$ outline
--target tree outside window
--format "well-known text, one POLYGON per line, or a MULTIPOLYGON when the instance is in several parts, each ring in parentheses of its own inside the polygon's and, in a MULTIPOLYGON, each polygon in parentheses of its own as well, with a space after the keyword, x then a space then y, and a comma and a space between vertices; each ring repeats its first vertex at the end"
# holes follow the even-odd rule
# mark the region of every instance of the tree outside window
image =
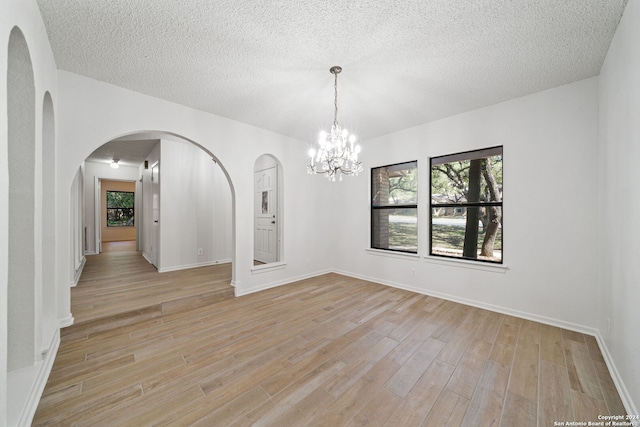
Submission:
POLYGON ((431 232, 430 255, 459 258, 489 262, 502 263, 503 255, 502 241, 503 153, 502 146, 431 158, 431 198, 430 221, 431 232))
POLYGON ((106 191, 107 221, 107 226, 111 227, 134 226, 134 192, 112 191, 106 191))
POLYGON ((417 223, 417 161, 385 166, 371 169, 371 247, 375 249, 381 249, 406 252, 417 253, 418 244, 417 223))

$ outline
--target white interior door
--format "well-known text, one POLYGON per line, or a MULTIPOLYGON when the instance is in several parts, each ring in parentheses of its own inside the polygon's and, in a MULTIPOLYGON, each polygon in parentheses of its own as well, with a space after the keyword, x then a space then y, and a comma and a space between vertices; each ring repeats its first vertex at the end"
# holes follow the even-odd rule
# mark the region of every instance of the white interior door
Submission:
POLYGON ((152 221, 150 225, 150 251, 149 256, 152 263, 158 269, 158 261, 159 231, 160 194, 159 169, 159 163, 157 163, 152 166, 151 177, 151 187, 152 201, 151 205, 152 213, 152 221))
POLYGON ((254 202, 254 260, 264 263, 276 262, 278 249, 277 237, 278 235, 277 231, 278 215, 277 208, 278 204, 277 193, 277 166, 274 166, 254 173, 254 187, 255 191, 254 202))

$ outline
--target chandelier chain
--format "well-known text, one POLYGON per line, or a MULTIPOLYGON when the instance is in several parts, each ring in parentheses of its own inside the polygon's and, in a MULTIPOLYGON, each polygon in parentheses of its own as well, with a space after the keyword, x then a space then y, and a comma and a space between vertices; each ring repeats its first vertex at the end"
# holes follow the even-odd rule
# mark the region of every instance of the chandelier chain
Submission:
POLYGON ((337 127, 338 121, 337 123, 338 105, 338 94, 337 85, 338 73, 335 73, 334 76, 335 77, 334 84, 334 120, 333 125, 337 127))

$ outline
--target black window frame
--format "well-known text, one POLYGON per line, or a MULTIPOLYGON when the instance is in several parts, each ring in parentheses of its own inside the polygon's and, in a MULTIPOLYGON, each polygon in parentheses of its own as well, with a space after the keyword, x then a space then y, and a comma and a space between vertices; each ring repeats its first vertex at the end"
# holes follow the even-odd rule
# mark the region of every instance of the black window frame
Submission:
POLYGON ((433 203, 433 180, 432 169, 435 164, 441 164, 464 160, 469 160, 480 159, 492 156, 500 155, 503 162, 504 158, 504 147, 500 145, 491 147, 432 157, 429 158, 429 256, 483 263, 496 264, 504 264, 504 229, 502 226, 504 218, 503 195, 502 187, 504 179, 504 164, 502 164, 502 182, 500 194, 500 201, 488 201, 452 203, 433 203), (479 208, 500 206, 501 219, 500 217, 501 231, 500 248, 501 254, 500 259, 496 260, 439 254, 433 252, 433 219, 434 207, 459 209, 470 207, 475 207, 479 208), (475 152, 476 156, 472 156, 475 152))
POLYGON ((106 190, 106 198, 105 202, 106 212, 106 227, 112 227, 116 228, 121 227, 135 227, 135 191, 106 190), (108 193, 126 193, 132 195, 133 205, 131 208, 125 207, 126 208, 120 207, 109 207, 108 199, 109 201, 108 193), (109 212, 116 210, 122 210, 124 209, 131 210, 131 215, 130 217, 133 221, 131 225, 124 224, 116 225, 109 225, 109 212))
POLYGON ((402 162, 375 167, 372 167, 370 171, 370 183, 371 187, 370 202, 370 245, 371 249, 414 254, 418 254, 418 243, 419 235, 418 230, 419 226, 418 211, 418 180, 416 180, 416 199, 414 204, 388 204, 386 205, 374 204, 374 185, 373 181, 376 169, 388 168, 405 165, 415 164, 416 175, 418 172, 418 160, 413 160, 411 161, 402 162), (374 216, 376 211, 381 210, 396 210, 399 209, 415 209, 416 213, 416 251, 393 248, 378 247, 374 245, 374 234, 375 230, 374 223, 374 216))

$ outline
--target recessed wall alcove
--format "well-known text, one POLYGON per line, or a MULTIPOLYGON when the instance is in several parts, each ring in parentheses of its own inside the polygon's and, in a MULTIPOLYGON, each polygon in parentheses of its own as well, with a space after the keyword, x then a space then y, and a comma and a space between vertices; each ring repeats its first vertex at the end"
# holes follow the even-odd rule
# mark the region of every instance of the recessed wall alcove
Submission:
POLYGON ((9 236, 8 255, 8 344, 7 367, 8 372, 33 365, 35 358, 35 316, 34 303, 35 299, 34 200, 35 176, 35 91, 33 70, 29 50, 24 36, 20 28, 14 27, 10 35, 8 50, 7 89, 8 135, 9 209, 8 232, 9 236))

